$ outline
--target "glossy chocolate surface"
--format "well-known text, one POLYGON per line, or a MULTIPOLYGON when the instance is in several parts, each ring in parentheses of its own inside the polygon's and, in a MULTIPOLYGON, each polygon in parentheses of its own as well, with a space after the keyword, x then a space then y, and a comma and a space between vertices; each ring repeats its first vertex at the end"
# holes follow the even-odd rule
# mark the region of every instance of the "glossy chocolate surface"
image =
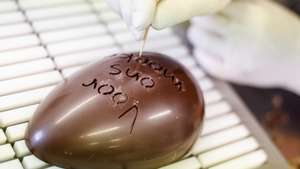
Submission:
POLYGON ((191 75, 184 67, 168 57, 155 53, 144 52, 142 57, 138 57, 138 53, 115 55, 90 65, 73 75, 55 88, 40 105, 31 120, 26 135, 26 143, 33 154, 39 158, 51 164, 70 169, 154 169, 177 160, 187 153, 198 136, 202 124, 204 113, 204 106, 202 94, 191 75))

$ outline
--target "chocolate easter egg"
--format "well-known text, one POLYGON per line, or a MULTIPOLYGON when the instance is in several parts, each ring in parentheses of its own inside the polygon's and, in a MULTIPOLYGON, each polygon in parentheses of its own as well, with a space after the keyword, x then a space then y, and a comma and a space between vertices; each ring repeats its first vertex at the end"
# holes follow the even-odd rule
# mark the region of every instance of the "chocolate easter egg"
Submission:
POLYGON ((69 169, 154 169, 168 164, 180 158, 186 154, 195 141, 201 128, 204 114, 204 105, 201 91, 188 71, 181 65, 175 61, 161 54, 145 52, 141 58, 137 53, 117 54, 90 65, 70 77, 60 84, 41 102, 29 124, 25 139, 30 151, 39 158, 51 164, 69 169))

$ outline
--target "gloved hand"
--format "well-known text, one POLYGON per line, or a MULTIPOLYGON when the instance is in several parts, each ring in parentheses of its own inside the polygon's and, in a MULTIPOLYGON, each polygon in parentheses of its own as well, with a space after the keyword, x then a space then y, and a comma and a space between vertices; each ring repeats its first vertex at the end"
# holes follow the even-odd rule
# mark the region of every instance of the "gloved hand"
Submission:
POLYGON ((137 39, 141 39, 144 33, 145 29, 151 25, 157 29, 162 29, 190 19, 191 17, 200 15, 211 14, 225 7, 231 0, 106 0, 111 7, 117 12, 119 13, 126 23, 131 31, 133 32, 137 39))
POLYGON ((300 95, 300 18, 289 10, 272 1, 266 0, 241 0, 239 1, 234 1, 227 7, 218 14, 210 16, 193 18, 191 27, 188 32, 188 36, 194 47, 194 52, 200 63, 208 73, 219 78, 242 84, 264 87, 281 87, 295 92, 300 95))

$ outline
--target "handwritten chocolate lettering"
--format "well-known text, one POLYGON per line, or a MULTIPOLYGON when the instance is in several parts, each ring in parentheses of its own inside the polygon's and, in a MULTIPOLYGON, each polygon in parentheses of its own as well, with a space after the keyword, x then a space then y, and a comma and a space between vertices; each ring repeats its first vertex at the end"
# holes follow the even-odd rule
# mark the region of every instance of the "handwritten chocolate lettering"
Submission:
POLYGON ((108 84, 102 84, 104 85, 100 85, 98 88, 98 93, 100 94, 107 95, 112 94, 115 90, 113 86, 108 84), (106 91, 104 90, 107 89, 106 91))
POLYGON ((168 72, 168 69, 164 69, 163 74, 164 77, 169 78, 172 80, 173 83, 175 79, 175 75, 172 73, 168 72))
POLYGON ((140 80, 141 85, 147 88, 151 88, 155 86, 155 84, 154 80, 149 77, 145 77, 140 80))
POLYGON ((178 80, 177 78, 176 81, 174 84, 174 85, 179 91, 183 91, 184 90, 183 87, 183 82, 178 80))
POLYGON ((138 57, 137 59, 136 57, 136 62, 137 62, 143 65, 147 65, 150 60, 148 58, 138 57))
POLYGON ((154 70, 159 72, 163 70, 164 68, 161 64, 153 62, 151 62, 150 64, 149 62, 149 67, 153 69, 154 70))
POLYGON ((140 73, 135 71, 131 72, 130 73, 131 69, 129 68, 127 68, 126 73, 127 76, 133 78, 137 81, 140 79, 141 74, 140 73))
MULTIPOLYGON (((111 84, 106 83, 102 84, 98 84, 98 82, 96 78, 93 79, 93 80, 82 84, 83 87, 88 87, 92 86, 93 89, 97 91, 99 95, 104 95, 102 96, 108 95, 106 96, 110 95, 111 96, 111 100, 118 105, 127 103, 129 99, 128 95, 125 93, 121 91, 116 91, 114 86, 111 84)), ((127 114, 131 112, 134 112, 135 114, 133 118, 133 121, 130 128, 130 134, 132 134, 138 114, 138 106, 135 104, 123 112, 118 118, 120 119, 127 114)), ((151 83, 147 82, 146 83, 147 78, 144 78, 143 81, 143 85, 145 85, 145 87, 149 87, 149 85, 153 85, 151 83)), ((116 65, 112 65, 111 68, 116 69, 114 70, 119 70, 116 65)), ((112 73, 116 75, 117 72, 110 72, 110 74, 112 73)))
POLYGON ((123 58, 127 59, 127 62, 130 63, 133 57, 133 54, 128 54, 125 56, 120 57, 123 58))
POLYGON ((138 116, 139 111, 137 105, 134 105, 128 109, 119 116, 119 120, 120 119, 127 114, 131 112, 135 113, 134 114, 134 117, 131 125, 130 134, 131 134, 134 128, 134 126, 136 122, 136 120, 138 116))
POLYGON ((117 75, 121 73, 122 72, 119 67, 120 67, 120 64, 115 64, 110 66, 112 69, 111 73, 110 71, 109 74, 113 75, 117 75))
POLYGON ((82 83, 82 86, 87 87, 91 86, 92 85, 93 85, 93 89, 96 89, 97 85, 97 79, 93 79, 93 81, 89 83, 85 84, 86 83, 82 83))
POLYGON ((136 81, 140 82, 141 86, 145 87, 146 88, 153 88, 155 85, 155 81, 150 76, 144 75, 143 76, 142 72, 136 71, 131 68, 127 68, 125 72, 122 71, 121 66, 120 64, 114 64, 110 66, 111 70, 109 72, 110 75, 119 75, 123 72, 126 76, 135 80, 136 81))
POLYGON ((115 93, 112 97, 113 101, 117 104, 119 104, 127 102, 128 98, 127 94, 119 92, 115 93))
MULTIPOLYGON (((178 77, 176 77, 174 73, 169 71, 168 69, 161 64, 151 60, 151 59, 144 56, 145 57, 140 57, 129 54, 131 55, 123 56, 121 57, 125 59, 126 59, 128 63, 134 61, 144 66, 147 66, 153 70, 161 76, 162 76, 171 80, 172 84, 173 85, 175 86, 177 90, 181 92, 185 90, 184 83, 185 82, 181 81, 178 77)), ((131 76, 136 78, 137 80, 139 74, 131 74, 131 76)), ((154 87, 155 83, 153 83, 153 87, 151 84, 149 88, 154 87)), ((144 87, 146 86, 142 84, 144 83, 143 82, 140 82, 144 87)), ((127 71, 129 71, 128 68, 127 71)))

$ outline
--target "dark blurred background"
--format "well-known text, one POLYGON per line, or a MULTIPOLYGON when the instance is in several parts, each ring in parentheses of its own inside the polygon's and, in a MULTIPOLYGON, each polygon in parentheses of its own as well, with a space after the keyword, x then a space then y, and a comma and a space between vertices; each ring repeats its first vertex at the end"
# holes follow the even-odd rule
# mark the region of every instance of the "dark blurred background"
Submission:
POLYGON ((279 2, 284 4, 285 5, 289 8, 296 12, 296 13, 300 15, 300 1, 298 0, 278 0, 279 2))
POLYGON ((271 138, 285 156, 295 168, 300 169, 300 97, 290 92, 284 90, 276 89, 261 89, 236 85, 232 84, 234 88, 245 102, 261 124, 265 129, 271 138))

